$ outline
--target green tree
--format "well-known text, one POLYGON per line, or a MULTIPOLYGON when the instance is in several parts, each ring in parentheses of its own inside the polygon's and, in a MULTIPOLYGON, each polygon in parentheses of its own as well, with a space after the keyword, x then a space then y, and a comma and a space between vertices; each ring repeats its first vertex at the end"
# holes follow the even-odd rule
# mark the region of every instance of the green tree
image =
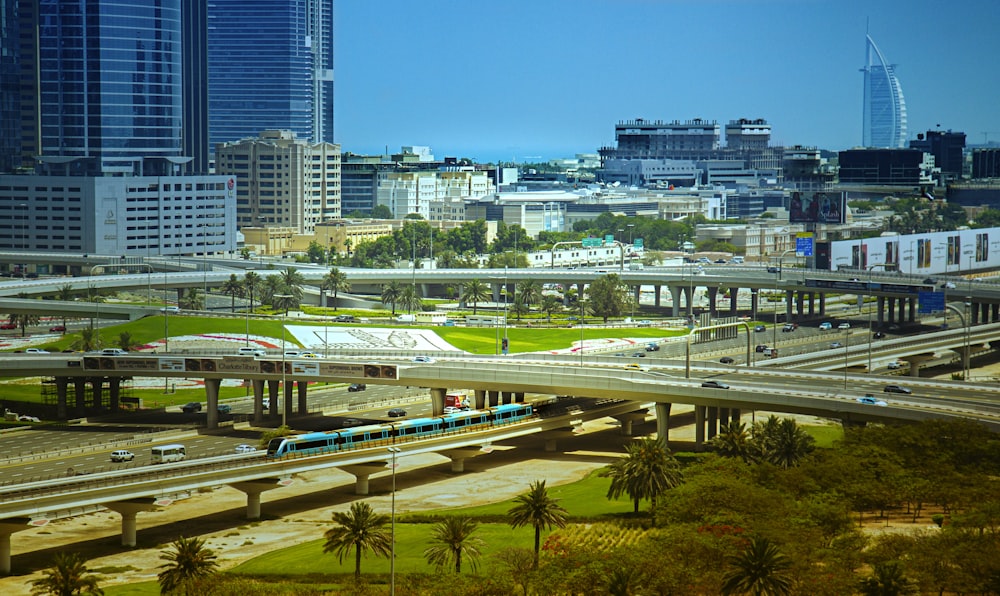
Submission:
POLYGON ((402 287, 399 303, 402 308, 410 312, 418 312, 422 310, 423 305, 423 301, 415 285, 410 284, 402 287))
POLYGON ((898 561, 889 561, 874 564, 873 575, 862 580, 859 585, 859 591, 865 596, 904 596, 918 593, 917 587, 906 577, 902 568, 898 561))
POLYGON ((477 278, 467 281, 462 287, 462 295, 463 301, 467 304, 471 301, 473 305, 474 315, 477 313, 478 302, 486 300, 490 295, 489 287, 477 278))
POLYGON ((783 468, 787 468, 795 466, 813 450, 815 441, 791 418, 780 419, 772 415, 765 421, 754 424, 752 431, 752 450, 757 458, 783 468))
POLYGON ((246 289, 239 279, 236 274, 231 274, 228 280, 222 285, 222 294, 231 296, 231 312, 235 312, 235 301, 237 297, 242 297, 246 289))
POLYGON ((303 291, 302 287, 305 283, 304 277, 295 268, 289 267, 284 270, 280 273, 281 283, 281 293, 293 295, 296 299, 296 303, 300 302, 303 295, 303 291))
POLYGON ((507 512, 511 519, 509 523, 514 528, 529 526, 534 527, 534 560, 533 567, 537 569, 539 560, 541 529, 549 529, 553 527, 564 528, 567 522, 567 512, 562 506, 558 505, 558 500, 549 496, 544 480, 532 482, 527 493, 520 495, 514 499, 515 505, 507 512))
POLYGON ((393 214, 391 210, 388 206, 379 204, 375 206, 371 211, 370 217, 373 219, 393 219, 393 214))
POLYGON ((381 301, 383 305, 391 305, 392 316, 395 316, 396 312, 396 306, 400 299, 402 294, 402 286, 396 281, 390 281, 389 283, 382 286, 381 301))
POLYGON ((432 531, 432 545, 424 550, 424 556, 428 563, 435 565, 440 569, 449 566, 453 566, 455 573, 460 573, 463 559, 468 561, 473 572, 477 569, 478 563, 477 559, 481 554, 480 547, 484 545, 483 541, 472 536, 479 524, 470 518, 460 517, 448 517, 435 525, 432 531))
POLYGON ((563 308, 562 301, 556 296, 550 295, 546 295, 542 297, 541 311, 546 314, 548 323, 551 323, 552 315, 561 312, 563 308))
POLYGON ((372 551, 376 556, 385 557, 391 556, 392 551, 391 536, 385 530, 385 526, 390 520, 388 516, 376 513, 366 502, 353 502, 349 512, 333 512, 333 521, 338 524, 324 533, 325 542, 323 548, 324 553, 334 553, 341 564, 347 555, 353 550, 355 557, 355 580, 361 579, 361 560, 363 551, 372 551))
POLYGON ((318 264, 322 264, 327 261, 328 253, 327 248, 313 239, 309 244, 307 248, 307 254, 308 262, 318 264))
POLYGON ((85 561, 79 553, 64 552, 55 553, 52 566, 44 570, 41 578, 32 581, 32 595, 72 596, 85 595, 102 595, 105 593, 98 587, 98 576, 88 575, 88 571, 85 561))
POLYGON ((348 279, 347 274, 334 267, 324 277, 320 287, 321 291, 328 291, 332 293, 335 311, 337 308, 337 298, 339 292, 347 292, 351 290, 351 285, 348 279))
POLYGON ((745 594, 756 596, 779 596, 791 593, 791 581, 787 573, 791 565, 790 561, 777 547, 766 538, 754 537, 743 552, 731 558, 729 562, 731 569, 724 578, 720 591, 722 595, 745 594))
POLYGON ((179 300, 179 307, 188 310, 203 310, 205 305, 203 293, 197 288, 189 288, 185 293, 182 299, 179 300))
POLYGON ((170 544, 170 549, 161 552, 160 559, 168 562, 159 567, 164 570, 158 574, 158 579, 161 589, 161 594, 168 594, 181 590, 186 594, 196 595, 200 592, 194 584, 198 581, 210 577, 218 571, 218 565, 214 552, 210 549, 206 548, 203 540, 198 538, 187 538, 182 536, 170 544))
POLYGON ((285 315, 287 315, 290 309, 295 307, 298 305, 298 301, 294 295, 288 294, 276 294, 272 296, 272 308, 275 310, 283 310, 285 315))
POLYGON ((711 440, 711 444, 719 454, 725 457, 739 458, 747 463, 751 460, 751 453, 750 436, 745 423, 732 421, 721 429, 720 433, 711 440))
MULTIPOLYGON (((62 301, 73 301, 76 293, 72 284, 62 284, 57 290, 56 299, 62 301)), ((67 318, 64 311, 62 318, 62 326, 66 328, 67 322, 67 318)))
POLYGON ((243 283, 244 290, 249 302, 249 308, 252 312, 254 305, 254 297, 260 295, 261 282, 260 275, 253 271, 249 271, 244 274, 243 283))
POLYGON ((527 281, 517 285, 516 289, 518 297, 522 302, 524 304, 530 306, 538 303, 542 296, 542 289, 538 281, 534 279, 529 279, 527 281))
POLYGON ((118 335, 117 347, 121 348, 122 350, 129 351, 136 347, 136 343, 130 332, 123 332, 118 335))
POLYGON ((99 333, 97 329, 91 327, 80 329, 80 338, 72 344, 75 349, 86 352, 94 350, 99 344, 99 333))
POLYGON ((630 303, 627 285, 623 284, 617 274, 608 274, 599 277, 591 283, 587 291, 589 298, 591 311, 596 315, 603 318, 605 324, 610 317, 622 316, 627 310, 630 303))
POLYGON ((644 438, 627 444, 625 456, 615 461, 602 475, 611 477, 611 482, 607 495, 607 499, 616 499, 623 495, 627 495, 633 500, 634 512, 638 513, 640 500, 649 499, 651 503, 651 517, 655 526, 656 499, 666 491, 680 485, 683 480, 679 463, 662 440, 654 438, 644 438))

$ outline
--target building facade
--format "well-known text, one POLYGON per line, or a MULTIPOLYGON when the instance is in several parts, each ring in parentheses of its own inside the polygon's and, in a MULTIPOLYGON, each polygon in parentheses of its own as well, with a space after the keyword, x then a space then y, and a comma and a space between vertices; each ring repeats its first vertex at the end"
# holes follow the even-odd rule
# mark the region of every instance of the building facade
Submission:
POLYGON ((312 143, 301 140, 291 131, 267 130, 256 137, 218 145, 216 149, 216 169, 218 173, 236 176, 241 182, 237 198, 236 216, 239 227, 275 226, 294 229, 299 233, 312 233, 317 224, 328 219, 341 218, 340 189, 341 158, 339 145, 328 143, 312 143))
POLYGON ((839 180, 841 184, 855 184, 918 187, 921 183, 921 174, 924 161, 923 152, 915 149, 871 149, 842 150, 839 154, 839 180))
POLYGON ((1000 148, 979 148, 972 151, 972 177, 975 179, 983 179, 1000 178, 1000 148))
POLYGON ((920 150, 933 156, 936 167, 940 170, 941 178, 940 182, 945 183, 960 179, 963 175, 964 161, 964 152, 966 141, 966 133, 950 131, 930 130, 925 133, 919 134, 917 139, 910 141, 909 147, 920 150))
POLYGON ((863 146, 877 148, 902 148, 906 146, 907 134, 907 115, 905 102, 899 81, 895 73, 895 65, 889 64, 871 37, 866 34, 866 64, 861 70, 864 76, 863 117, 863 146))
POLYGON ((333 0, 212 0, 208 5, 209 136, 211 146, 255 136, 264 130, 288 130, 304 141, 333 143, 333 0))

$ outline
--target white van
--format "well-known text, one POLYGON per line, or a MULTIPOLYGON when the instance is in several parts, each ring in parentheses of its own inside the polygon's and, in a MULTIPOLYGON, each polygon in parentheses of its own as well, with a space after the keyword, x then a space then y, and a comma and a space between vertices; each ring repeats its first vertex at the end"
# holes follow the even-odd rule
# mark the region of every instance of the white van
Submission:
POLYGON ((731 263, 736 264, 743 264, 744 262, 744 257, 742 256, 735 256, 731 259, 731 263))
POLYGON ((179 461, 183 461, 186 457, 186 450, 183 444, 170 444, 168 445, 156 446, 151 449, 151 463, 166 463, 179 461))
POLYGON ((413 314, 401 314, 396 317, 396 322, 407 323, 412 323, 416 321, 416 316, 413 314))

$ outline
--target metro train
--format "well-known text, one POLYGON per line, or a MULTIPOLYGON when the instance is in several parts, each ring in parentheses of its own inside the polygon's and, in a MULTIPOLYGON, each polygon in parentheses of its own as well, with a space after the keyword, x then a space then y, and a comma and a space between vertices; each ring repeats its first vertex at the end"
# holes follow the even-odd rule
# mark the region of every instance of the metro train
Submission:
POLYGON ((374 425, 361 426, 334 431, 309 433, 301 435, 275 438, 268 442, 266 456, 270 458, 301 457, 374 446, 380 444, 393 444, 405 440, 437 436, 462 430, 495 427, 522 421, 534 416, 534 407, 530 404, 505 404, 481 410, 463 411, 438 417, 411 419, 374 425))

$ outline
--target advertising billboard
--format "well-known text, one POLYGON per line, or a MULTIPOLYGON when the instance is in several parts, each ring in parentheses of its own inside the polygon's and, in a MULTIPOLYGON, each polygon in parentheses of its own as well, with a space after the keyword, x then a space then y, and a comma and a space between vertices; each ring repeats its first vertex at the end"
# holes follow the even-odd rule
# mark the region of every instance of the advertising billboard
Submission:
POLYGON ((842 192, 824 192, 808 193, 796 191, 792 193, 789 209, 789 223, 819 223, 840 224, 845 222, 846 204, 846 194, 842 192))

